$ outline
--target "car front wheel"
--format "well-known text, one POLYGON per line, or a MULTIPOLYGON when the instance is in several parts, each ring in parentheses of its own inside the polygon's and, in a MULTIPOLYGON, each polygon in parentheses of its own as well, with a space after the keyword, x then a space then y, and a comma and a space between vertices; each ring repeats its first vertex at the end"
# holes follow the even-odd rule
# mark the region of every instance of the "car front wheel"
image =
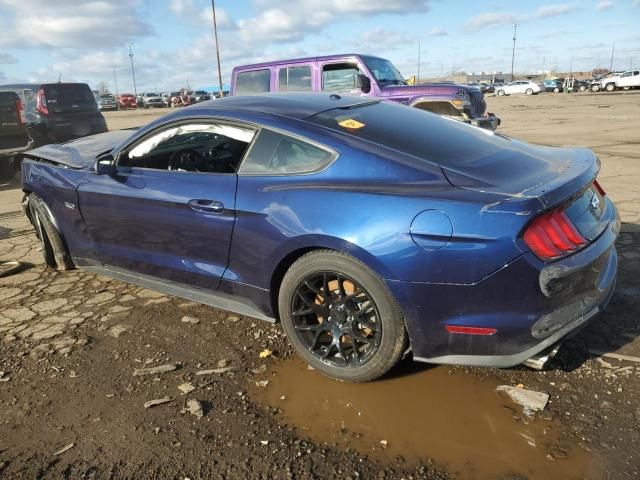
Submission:
POLYGON ((363 382, 373 380, 383 375, 399 361, 408 345, 408 338, 401 311, 382 279, 361 262, 347 254, 330 250, 317 250, 304 255, 293 264, 285 275, 280 288, 278 301, 279 313, 285 332, 298 353, 313 367, 329 377, 350 382, 363 382))
POLYGON ((497 95, 500 96, 504 96, 505 94, 504 90, 501 89, 497 91, 497 95))
POLYGON ((592 85, 591 90, 594 92, 598 92, 600 90, 600 86, 601 85, 596 84, 592 85))
POLYGON ((606 85, 606 91, 611 92, 613 92, 616 88, 615 84, 611 83, 610 83, 606 85))

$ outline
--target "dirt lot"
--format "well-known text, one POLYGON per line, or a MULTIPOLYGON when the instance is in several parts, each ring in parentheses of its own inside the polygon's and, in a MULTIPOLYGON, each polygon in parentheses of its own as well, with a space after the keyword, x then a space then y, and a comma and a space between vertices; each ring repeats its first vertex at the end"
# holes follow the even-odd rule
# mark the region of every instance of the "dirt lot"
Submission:
MULTIPOLYGON (((565 343, 548 372, 423 366, 405 362, 388 378, 370 385, 352 386, 325 380, 295 360, 280 328, 80 271, 61 273, 44 270, 37 239, 20 213, 20 191, 17 181, 0 186, 0 260, 21 260, 33 266, 0 282, 0 478, 225 479, 268 478, 500 478, 509 479, 596 478, 615 479, 638 478, 640 471, 640 364, 631 360, 640 356, 640 133, 640 93, 489 97, 489 108, 503 119, 502 133, 538 143, 587 146, 597 151, 602 161, 601 184, 619 208, 624 226, 618 244, 620 270, 617 289, 609 309, 579 335, 565 343), (534 421, 494 392, 497 384, 518 385, 550 394, 549 405, 534 421), (169 365, 167 371, 140 375, 136 370, 169 365), (169 401, 145 409, 145 403, 159 398, 169 401), (604 352, 629 356, 628 360, 613 359, 604 352), (260 358, 266 348, 274 354, 260 358)), ((167 110, 107 113, 110 130, 141 125, 167 110)))

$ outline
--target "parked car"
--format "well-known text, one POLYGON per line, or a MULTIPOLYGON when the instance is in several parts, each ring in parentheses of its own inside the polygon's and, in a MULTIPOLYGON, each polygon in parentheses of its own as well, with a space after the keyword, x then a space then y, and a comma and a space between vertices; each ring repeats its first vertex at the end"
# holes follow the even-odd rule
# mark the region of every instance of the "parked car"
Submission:
POLYGON ((23 84, 1 85, 0 90, 10 90, 18 94, 24 103, 26 120, 30 136, 34 141, 36 146, 65 141, 107 131, 107 125, 104 117, 98 108, 94 95, 86 83, 50 83, 48 84, 23 84))
POLYGON ((631 71, 627 71, 615 76, 607 77, 601 80, 600 81, 598 90, 603 89, 610 92, 620 88, 627 89, 636 88, 640 88, 640 70, 635 70, 631 71))
POLYGON ((591 150, 532 145, 400 104, 338 94, 289 93, 277 95, 232 97, 177 110, 136 131, 116 131, 65 144, 31 150, 22 164, 25 210, 40 237, 46 264, 59 269, 78 267, 156 290, 268 321, 280 321, 293 346, 308 363, 326 375, 348 381, 368 381, 383 375, 410 349, 416 361, 509 367, 542 355, 604 308, 613 294, 617 268, 616 239, 621 227, 615 207, 596 181, 600 162, 591 150))
POLYGON ((195 90, 197 91, 192 91, 186 92, 194 99, 193 103, 198 103, 206 101, 211 100, 213 99, 212 95, 211 95, 205 91, 199 90, 195 90))
POLYGON ((159 94, 151 92, 143 93, 137 98, 137 102, 139 106, 146 109, 152 107, 160 108, 165 106, 162 98, 159 94))
POLYGON ((317 57, 293 59, 235 67, 232 72, 231 95, 245 95, 270 92, 319 91, 334 93, 346 93, 392 101, 435 113, 491 130, 496 130, 501 120, 491 113, 486 113, 486 105, 483 94, 479 89, 452 83, 431 83, 419 85, 408 85, 396 67, 388 60, 373 56, 356 54, 317 57))
POLYGON ((13 176, 17 170, 16 155, 29 149, 33 146, 33 141, 29 135, 26 120, 23 103, 19 96, 13 91, 0 91, 0 180, 4 180, 13 176))
POLYGON ((119 108, 124 109, 137 109, 137 101, 134 95, 129 93, 128 93, 118 95, 118 102, 119 108))
POLYGON ((522 94, 531 95, 540 93, 542 89, 539 84, 531 81, 520 80, 511 82, 496 89, 496 94, 499 96, 515 94, 522 94))
POLYGON ((542 83, 543 91, 546 92, 550 92, 559 93, 563 91, 563 82, 559 80, 555 79, 551 80, 544 80, 542 83))
POLYGON ((99 110, 118 110, 118 102, 116 98, 113 94, 99 94, 97 101, 99 110))
POLYGON ((487 93, 494 93, 495 89, 493 85, 488 83, 480 82, 479 84, 482 92, 486 94, 487 93))
POLYGON ((602 84, 604 83, 606 85, 606 80, 610 78, 616 77, 620 75, 625 72, 610 72, 606 74, 595 78, 590 82, 590 88, 593 92, 597 92, 603 90, 602 84))

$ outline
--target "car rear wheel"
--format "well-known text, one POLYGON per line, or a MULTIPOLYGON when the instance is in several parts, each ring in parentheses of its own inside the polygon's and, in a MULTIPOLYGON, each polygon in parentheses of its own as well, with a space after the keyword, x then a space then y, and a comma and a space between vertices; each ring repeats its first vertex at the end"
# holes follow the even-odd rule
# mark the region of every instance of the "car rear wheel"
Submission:
POLYGON ((557 87, 556 86, 553 90, 554 93, 559 93, 560 91, 561 90, 557 87))
POLYGON ((584 85, 580 85, 579 87, 579 91, 582 92, 586 91, 587 87, 584 85))
POLYGON ((504 90, 501 89, 497 91, 497 95, 500 96, 504 96, 505 94, 504 90))
POLYGON ((278 301, 279 313, 285 332, 296 350, 311 366, 328 376, 340 380, 352 382, 363 382, 373 380, 383 375, 399 361, 408 345, 408 338, 401 311, 385 284, 377 275, 362 263, 350 255, 330 250, 318 250, 304 255, 293 264, 285 275, 280 288, 278 301))
POLYGON ((607 84, 605 89, 609 92, 613 92, 616 88, 615 84, 611 83, 607 84))
POLYGON ((44 260, 47 267, 57 270, 69 270, 74 268, 74 266, 63 239, 51 221, 43 202, 38 196, 32 193, 29 197, 28 204, 32 221, 36 230, 36 234, 40 240, 44 260))
POLYGON ((525 95, 531 95, 533 94, 533 90, 531 88, 527 88, 529 89, 526 89, 525 93, 527 94, 525 95))

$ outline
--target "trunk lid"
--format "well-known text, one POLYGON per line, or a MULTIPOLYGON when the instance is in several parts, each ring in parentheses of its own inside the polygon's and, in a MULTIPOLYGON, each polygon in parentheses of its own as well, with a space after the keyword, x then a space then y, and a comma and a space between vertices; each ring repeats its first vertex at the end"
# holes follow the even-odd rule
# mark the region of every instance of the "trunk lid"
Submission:
POLYGON ((57 84, 51 84, 43 85, 43 88, 50 116, 64 116, 67 114, 97 112, 97 103, 94 95, 86 84, 70 84, 61 83, 57 84))

